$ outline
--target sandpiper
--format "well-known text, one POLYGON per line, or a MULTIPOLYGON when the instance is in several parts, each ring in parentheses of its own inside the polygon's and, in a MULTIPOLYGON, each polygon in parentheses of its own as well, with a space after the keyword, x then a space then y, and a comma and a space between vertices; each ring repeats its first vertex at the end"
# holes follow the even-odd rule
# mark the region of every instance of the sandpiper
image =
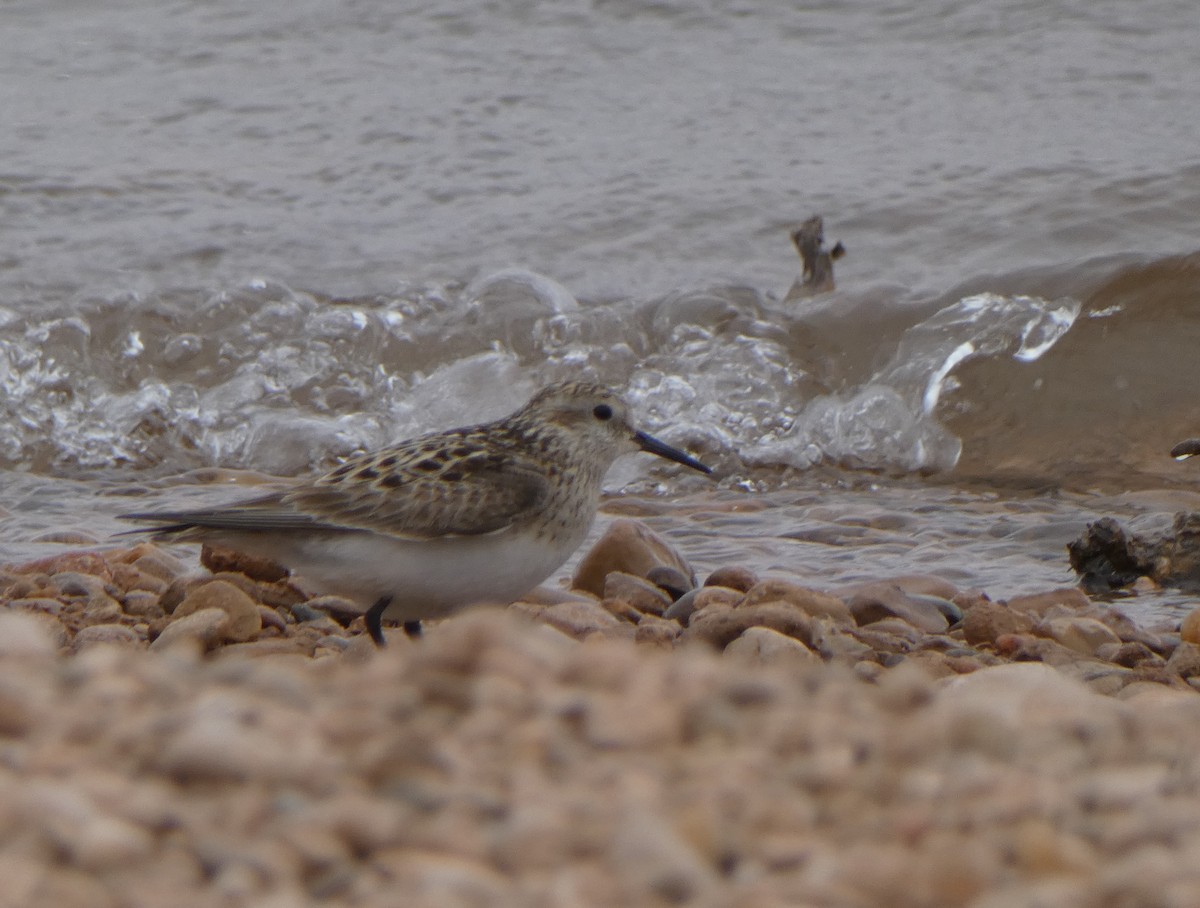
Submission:
POLYGON ((382 619, 400 622, 412 637, 419 633, 421 620, 444 617, 475 603, 510 603, 550 576, 584 540, 597 512, 603 477, 617 456, 640 449, 710 474, 709 466, 633 427, 626 402, 615 391, 596 383, 570 382, 547 386, 518 411, 495 422, 434 433, 352 458, 322 476, 292 481, 265 496, 209 509, 124 514, 122 518, 159 525, 150 530, 159 541, 208 542, 275 561, 289 568, 295 578, 318 592, 340 595, 361 604, 372 640, 383 646, 382 619))

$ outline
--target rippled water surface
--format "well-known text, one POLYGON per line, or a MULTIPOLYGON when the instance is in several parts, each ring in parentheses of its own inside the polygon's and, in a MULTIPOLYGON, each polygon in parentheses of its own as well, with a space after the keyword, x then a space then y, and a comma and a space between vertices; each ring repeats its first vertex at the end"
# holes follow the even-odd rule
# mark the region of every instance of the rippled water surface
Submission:
MULTIPOLYGON (((15 1, 0 9, 0 501, 0 553, 12 559, 45 550, 38 533, 72 527, 102 538, 131 498, 236 494, 178 478, 215 467, 293 476, 414 433, 500 416, 544 381, 581 375, 625 385, 647 428, 718 466, 715 487, 634 457, 609 476, 705 567, 738 561, 834 583, 925 570, 1003 595, 1071 582, 1063 545, 1100 514, 1152 524, 1193 503, 1195 464, 1175 464, 1164 452, 1200 427, 1193 375, 1200 342, 1200 166, 1193 126, 1200 99, 1191 2, 757 4, 749 2, 280 3, 15 1), (833 294, 784 302, 799 268, 787 229, 816 211, 847 249, 833 294)), ((1155 606, 1170 611, 1186 601, 1168 594, 1155 606)))

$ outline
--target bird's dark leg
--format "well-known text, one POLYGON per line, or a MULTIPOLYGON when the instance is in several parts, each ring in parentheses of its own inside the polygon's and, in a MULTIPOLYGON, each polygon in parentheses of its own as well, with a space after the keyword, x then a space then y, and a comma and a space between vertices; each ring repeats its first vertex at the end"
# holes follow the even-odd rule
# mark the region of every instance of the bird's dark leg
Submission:
POLYGON ((408 637, 415 640, 421 638, 423 633, 422 624, 419 620, 403 622, 403 629, 408 637))
POLYGON ((372 639, 378 648, 386 647, 386 642, 382 628, 382 615, 392 600, 392 596, 383 596, 374 603, 364 614, 365 625, 372 639))

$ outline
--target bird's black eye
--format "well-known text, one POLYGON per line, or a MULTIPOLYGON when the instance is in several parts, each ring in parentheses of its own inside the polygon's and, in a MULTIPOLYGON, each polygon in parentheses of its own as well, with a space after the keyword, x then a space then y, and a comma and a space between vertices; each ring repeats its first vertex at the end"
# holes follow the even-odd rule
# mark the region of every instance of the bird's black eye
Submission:
POLYGON ((612 418, 613 414, 612 408, 606 404, 600 404, 594 407, 593 412, 594 417, 602 421, 606 421, 612 418))

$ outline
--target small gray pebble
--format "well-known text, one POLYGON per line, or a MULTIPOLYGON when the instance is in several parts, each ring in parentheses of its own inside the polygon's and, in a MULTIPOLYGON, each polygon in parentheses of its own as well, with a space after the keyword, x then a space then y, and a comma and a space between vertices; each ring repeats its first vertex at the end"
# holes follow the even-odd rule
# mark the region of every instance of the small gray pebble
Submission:
POLYGON ((291 613, 297 623, 310 622, 328 617, 326 613, 303 602, 292 605, 290 608, 291 613))
POLYGON ((663 618, 678 621, 682 626, 686 627, 695 608, 695 599, 698 591, 693 589, 686 592, 674 601, 663 614, 663 618))

